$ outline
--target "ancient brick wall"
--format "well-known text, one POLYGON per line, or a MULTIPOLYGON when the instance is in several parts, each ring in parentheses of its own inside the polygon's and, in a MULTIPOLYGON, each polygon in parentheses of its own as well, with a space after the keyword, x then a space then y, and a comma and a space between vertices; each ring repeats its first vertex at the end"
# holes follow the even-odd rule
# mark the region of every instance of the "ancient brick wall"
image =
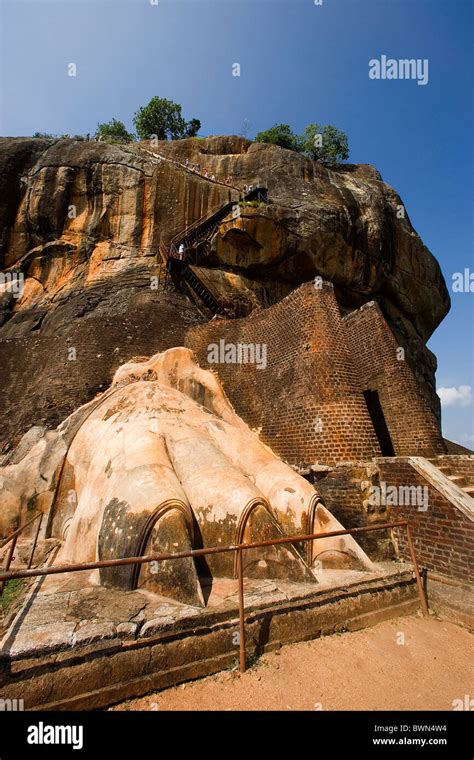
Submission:
POLYGON ((367 514, 364 510, 363 501, 363 494, 360 486, 361 478, 355 478, 354 468, 349 465, 341 465, 330 472, 324 477, 312 483, 320 494, 329 510, 347 527, 358 527, 367 524, 367 514))
MULTIPOLYGON (((412 527, 418 559, 421 566, 465 582, 474 576, 474 522, 457 508, 420 474, 412 466, 406 457, 395 458, 377 458, 374 463, 343 463, 325 474, 320 474, 316 477, 306 476, 319 492, 329 510, 348 528, 359 527, 401 519, 408 519, 412 527), (375 492, 393 495, 393 487, 398 493, 401 486, 403 494, 398 499, 398 505, 389 504, 389 497, 376 499, 375 492), (421 498, 420 503, 414 503, 414 495, 421 498), (412 494, 407 503, 407 493, 412 494)), ((405 529, 395 529, 393 533, 393 541, 390 533, 384 530, 357 535, 357 540, 372 559, 376 561, 393 558, 395 549, 401 558, 410 560, 405 529)), ((451 459, 460 460, 464 467, 463 474, 467 476, 474 463, 474 457, 438 457, 441 462, 452 464, 451 459)))
POLYGON ((400 347, 376 303, 372 302, 344 317, 350 347, 356 373, 361 385, 361 389, 377 391, 393 446, 395 455, 406 455, 429 456, 446 452, 438 421, 430 408, 406 359, 398 360, 397 351, 400 347))
MULTIPOLYGON (((313 484, 323 499, 326 506, 337 519, 347 528, 358 528, 388 521, 386 507, 382 504, 376 506, 367 502, 371 484, 378 482, 378 470, 373 464, 353 463, 341 463, 324 476, 314 479, 308 478, 313 484)), ((394 549, 390 536, 387 531, 380 531, 357 534, 357 541, 370 557, 374 561, 393 559, 394 549)))
MULTIPOLYGON (((387 515, 390 520, 406 519, 410 522, 418 561, 421 566, 466 583, 474 582, 474 522, 423 478, 405 459, 379 459, 380 480, 391 486, 411 486, 427 488, 426 511, 422 511, 415 505, 387 506, 387 515)), ((409 560, 410 556, 406 540, 406 531, 397 529, 395 535, 398 545, 400 556, 409 560)))
POLYGON ((309 282, 293 292, 278 304, 244 319, 229 321, 217 320, 190 330, 185 344, 194 350, 202 367, 216 370, 237 413, 251 426, 261 430, 261 438, 280 456, 292 464, 317 461, 329 463, 350 459, 366 459, 378 454, 380 450, 354 368, 347 341, 345 325, 341 318, 332 285, 327 283, 319 290, 309 282), (209 363, 209 346, 222 340, 228 345, 248 344, 266 346, 266 367, 258 369, 256 363, 209 363))
POLYGON ((462 476, 474 483, 474 455, 440 455, 436 459, 435 465, 439 467, 445 465, 449 467, 454 474, 462 476))
POLYGON ((0 447, 7 441, 12 445, 31 425, 42 424, 52 427, 108 385, 117 366, 135 356, 147 356, 174 346, 187 345, 194 350, 202 367, 216 370, 237 413, 253 427, 261 430, 261 437, 277 454, 292 464, 320 462, 332 465, 341 461, 363 461, 381 453, 362 391, 367 387, 378 390, 396 453, 433 454, 443 446, 436 419, 420 394, 414 376, 404 362, 397 362, 395 340, 377 306, 368 306, 342 320, 332 286, 325 282, 321 290, 307 283, 273 306, 240 320, 215 320, 199 325, 203 318, 188 300, 177 294, 156 294, 156 302, 137 298, 130 308, 119 299, 115 314, 102 319, 93 314, 52 325, 0 342, 2 397, 0 412, 3 420, 0 447), (254 363, 213 363, 208 360, 209 345, 218 343, 257 345, 266 349, 265 366, 254 363), (70 362, 67 349, 76 348, 76 359, 70 362))

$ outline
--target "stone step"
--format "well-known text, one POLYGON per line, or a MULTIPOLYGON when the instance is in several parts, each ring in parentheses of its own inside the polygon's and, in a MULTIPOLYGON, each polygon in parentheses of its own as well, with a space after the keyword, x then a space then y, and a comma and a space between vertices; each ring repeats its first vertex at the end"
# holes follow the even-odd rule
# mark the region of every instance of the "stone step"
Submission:
POLYGON ((465 477, 461 475, 453 475, 449 474, 448 476, 450 480, 458 486, 462 488, 469 485, 465 477))

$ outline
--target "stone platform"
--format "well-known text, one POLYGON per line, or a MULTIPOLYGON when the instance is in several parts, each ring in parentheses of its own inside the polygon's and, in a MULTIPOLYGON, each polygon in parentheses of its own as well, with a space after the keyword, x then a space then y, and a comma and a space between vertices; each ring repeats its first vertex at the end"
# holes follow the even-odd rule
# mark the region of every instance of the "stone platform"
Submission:
MULTIPOLYGON (((82 572, 40 578, 32 585, 25 601, 0 644, 0 692, 3 698, 24 699, 25 709, 95 709, 183 682, 237 666, 239 654, 237 580, 215 579, 204 587, 206 608, 191 607, 143 590, 124 592, 93 585, 97 579, 82 572)), ((375 573, 327 570, 318 577, 319 585, 244 579, 247 660, 288 643, 316 638, 322 635, 367 627, 386 619, 414 613, 420 606, 410 564, 378 563, 375 573)))

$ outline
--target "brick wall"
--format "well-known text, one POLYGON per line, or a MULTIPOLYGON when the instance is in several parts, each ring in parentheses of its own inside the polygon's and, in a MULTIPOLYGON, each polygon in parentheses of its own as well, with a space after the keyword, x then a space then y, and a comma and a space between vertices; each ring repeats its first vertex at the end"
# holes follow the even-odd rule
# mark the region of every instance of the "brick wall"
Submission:
MULTIPOLYGON (((419 486, 428 488, 428 507, 426 511, 419 511, 416 506, 389 506, 387 510, 389 520, 406 519, 410 522, 418 561, 421 566, 465 583, 474 582, 474 522, 461 511, 455 507, 414 469, 405 458, 389 459, 377 460, 380 471, 380 480, 394 486, 419 486)), ((396 530, 396 536, 400 556, 410 560, 405 530, 396 530)))
POLYGON ((290 464, 321 462, 332 465, 341 461, 363 461, 381 453, 362 392, 366 387, 378 390, 396 453, 431 454, 443 446, 436 419, 430 411, 406 362, 396 362, 396 342, 377 306, 367 306, 342 320, 331 283, 324 283, 321 290, 309 282, 272 307, 238 320, 214 320, 200 324, 203 318, 192 304, 181 295, 157 293, 151 300, 149 290, 130 295, 125 303, 120 291, 115 309, 107 305, 102 319, 93 312, 66 320, 26 335, 0 341, 2 361, 0 366, 2 430, 0 434, 0 449, 7 440, 11 446, 32 425, 45 424, 51 428, 109 384, 116 368, 136 355, 148 356, 174 346, 187 345, 194 350, 202 367, 216 370, 237 413, 253 427, 261 430, 261 439, 290 464), (267 368, 259 370, 255 364, 208 363, 208 346, 221 340, 234 344, 263 344, 267 351, 267 368), (76 347, 76 361, 68 361, 69 347, 76 347))
POLYGON ((461 475, 474 484, 474 455, 443 455, 437 457, 435 464, 438 466, 446 465, 451 468, 451 471, 457 475, 461 475))
MULTIPOLYGON (((307 476, 323 498, 328 509, 348 528, 370 525, 401 519, 409 520, 420 566, 466 583, 474 579, 474 522, 461 511, 454 506, 413 468, 406 457, 394 458, 378 458, 374 463, 347 463, 341 464, 326 474, 315 477, 307 476), (369 499, 373 487, 380 488, 383 482, 385 486, 426 488, 427 502, 427 511, 419 511, 416 505, 409 504, 394 506, 384 503, 377 504, 369 499)), ((357 540, 373 560, 393 559, 395 551, 402 559, 411 560, 404 529, 395 529, 393 533, 393 540, 387 531, 357 535, 357 540)), ((474 464, 474 457, 438 457, 442 461, 452 465, 451 459, 458 460, 465 466, 462 474, 468 475, 474 464)))
POLYGON ((356 371, 362 390, 374 390, 378 392, 381 405, 393 445, 395 455, 409 455, 428 456, 445 453, 446 450, 437 418, 433 413, 407 361, 397 359, 397 351, 400 347, 376 303, 372 302, 344 317, 349 342, 356 371))
MULTIPOLYGON (((382 505, 376 507, 368 503, 369 488, 373 484, 378 483, 378 470, 373 464, 361 463, 341 463, 326 475, 311 481, 323 499, 326 506, 337 519, 347 528, 363 527, 388 521, 386 507, 382 505)), ((357 541, 372 560, 377 561, 393 559, 394 555, 394 548, 388 531, 362 533, 357 536, 357 541)))
POLYGON ((217 320, 190 330, 185 344, 194 350, 202 367, 216 370, 237 413, 254 428, 261 428, 261 438, 281 457, 293 464, 317 461, 331 463, 346 459, 366 459, 381 453, 355 371, 347 340, 345 325, 341 318, 332 285, 325 282, 322 289, 316 289, 311 282, 299 288, 278 304, 243 319, 229 321, 217 320), (267 369, 257 369, 256 364, 211 364, 207 361, 209 344, 218 344, 220 340, 234 344, 265 344, 267 348, 267 369))
POLYGON ((314 485, 322 497, 329 510, 347 527, 358 527, 367 524, 367 517, 363 505, 363 495, 360 485, 360 479, 355 480, 353 469, 350 465, 341 465, 330 472, 327 476, 317 480, 314 485))

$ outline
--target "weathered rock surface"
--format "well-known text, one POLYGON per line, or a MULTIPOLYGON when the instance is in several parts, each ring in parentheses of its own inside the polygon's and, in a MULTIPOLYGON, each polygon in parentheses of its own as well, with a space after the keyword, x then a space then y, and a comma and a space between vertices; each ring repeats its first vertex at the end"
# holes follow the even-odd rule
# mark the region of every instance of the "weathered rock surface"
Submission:
POLYGON ((239 137, 210 138, 121 146, 92 142, 19 138, 0 138, 0 184, 3 202, 0 209, 0 266, 3 271, 21 271, 26 278, 21 299, 4 290, 0 297, 0 332, 3 396, 1 445, 8 446, 33 425, 53 426, 109 383, 114 371, 124 361, 182 344, 187 327, 206 318, 185 294, 164 294, 150 288, 151 277, 157 274, 159 243, 168 244, 172 237, 194 221, 240 196, 236 190, 185 170, 181 163, 188 158, 219 179, 231 175, 236 186, 261 183, 268 187, 269 203, 241 207, 240 219, 224 219, 211 242, 211 252, 205 263, 213 289, 226 300, 238 299, 247 310, 276 303, 298 285, 318 275, 333 282, 343 311, 377 299, 435 409, 438 402, 434 390, 435 359, 424 344, 449 309, 449 298, 439 266, 411 226, 408 216, 398 218, 402 201, 371 166, 344 165, 332 170, 278 147, 254 143, 239 137), (74 371, 69 349, 73 347, 86 378, 74 371))
MULTIPOLYGON (((19 461, 0 468, 0 535, 8 535, 19 524, 24 524, 32 509, 45 515, 43 535, 64 541, 53 563, 83 562, 188 551, 197 547, 225 546, 342 529, 341 525, 320 502, 315 488, 272 453, 234 412, 215 375, 198 367, 189 348, 174 348, 145 361, 125 364, 117 371, 112 386, 97 399, 77 411, 56 430, 45 433, 19 461)), ((351 567, 372 569, 372 564, 352 536, 320 539, 297 548, 290 544, 247 550, 243 558, 245 576, 257 578, 282 578, 304 583, 315 582, 310 567, 317 561, 325 567, 351 567)), ((182 558, 151 565, 102 568, 93 582, 127 590, 138 587, 194 605, 205 605, 193 558, 182 558)), ((204 576, 234 577, 236 557, 230 552, 207 555, 200 574, 204 576)))

